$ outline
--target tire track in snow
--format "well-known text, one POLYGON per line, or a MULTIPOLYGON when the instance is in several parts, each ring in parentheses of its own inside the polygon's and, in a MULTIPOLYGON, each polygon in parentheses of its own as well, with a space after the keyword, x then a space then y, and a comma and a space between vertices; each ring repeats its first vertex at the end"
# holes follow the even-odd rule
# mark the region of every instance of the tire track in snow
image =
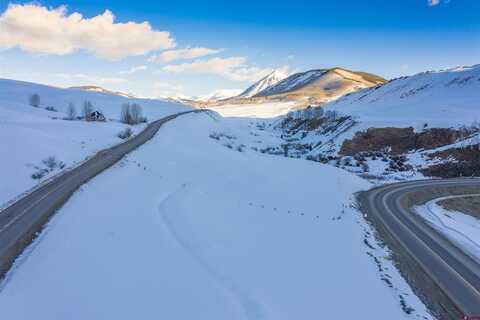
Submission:
POLYGON ((197 264, 208 273, 208 275, 230 294, 240 305, 244 312, 245 319, 252 320, 256 320, 265 319, 264 312, 258 302, 253 298, 247 294, 236 285, 233 280, 223 275, 210 265, 197 251, 194 244, 182 237, 179 231, 175 226, 175 224, 169 216, 167 205, 170 201, 174 201, 175 197, 181 192, 185 195, 187 187, 187 184, 183 184, 160 201, 158 208, 161 219, 166 228, 173 238, 197 264))

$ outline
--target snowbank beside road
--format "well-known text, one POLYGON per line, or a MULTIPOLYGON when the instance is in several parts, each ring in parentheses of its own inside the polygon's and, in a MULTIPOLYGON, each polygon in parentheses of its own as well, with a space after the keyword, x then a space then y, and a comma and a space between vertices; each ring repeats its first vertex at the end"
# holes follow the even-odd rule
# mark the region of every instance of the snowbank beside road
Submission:
POLYGON ((424 218, 427 222, 453 242, 457 246, 473 258, 480 262, 480 220, 469 215, 456 211, 451 211, 444 209, 437 203, 440 201, 459 196, 451 196, 442 198, 435 199, 428 202, 422 206, 417 206, 415 209, 418 214, 424 218))

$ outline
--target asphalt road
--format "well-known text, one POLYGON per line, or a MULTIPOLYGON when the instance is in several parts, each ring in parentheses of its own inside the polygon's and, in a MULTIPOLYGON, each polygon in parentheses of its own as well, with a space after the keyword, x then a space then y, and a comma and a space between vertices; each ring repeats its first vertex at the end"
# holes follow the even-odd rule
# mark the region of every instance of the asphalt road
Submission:
POLYGON ((430 200, 444 196, 460 194, 479 193, 480 189, 480 179, 448 179, 415 181, 382 186, 360 194, 359 198, 364 214, 371 215, 382 224, 388 233, 399 242, 403 248, 450 299, 457 308, 467 316, 480 316, 480 265, 461 250, 432 228, 420 217, 412 211, 412 205, 420 204, 430 200))
POLYGON ((152 138, 163 124, 181 115, 195 111, 187 111, 162 118, 149 124, 142 132, 127 141, 113 147, 101 151, 91 158, 77 167, 64 173, 20 199, 0 212, 0 278, 6 273, 15 259, 32 240, 58 208, 63 205, 74 192, 83 184, 117 162, 128 153, 134 150, 152 138))

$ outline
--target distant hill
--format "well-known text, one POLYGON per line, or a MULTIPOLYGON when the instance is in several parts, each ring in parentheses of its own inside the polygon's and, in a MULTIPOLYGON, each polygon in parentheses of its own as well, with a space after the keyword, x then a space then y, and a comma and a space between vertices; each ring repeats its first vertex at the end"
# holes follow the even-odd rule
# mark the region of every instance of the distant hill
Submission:
POLYGON ((298 73, 292 75, 274 85, 269 87, 252 97, 255 98, 264 98, 278 100, 298 100, 313 104, 320 104, 328 102, 346 94, 386 82, 386 80, 378 76, 363 72, 356 72, 341 68, 334 68, 330 69, 312 70, 306 72, 298 73))
POLYGON ((136 98, 134 95, 121 92, 108 90, 99 86, 89 85, 85 86, 75 86, 68 88, 70 89, 87 91, 94 92, 106 93, 107 94, 116 95, 128 98, 136 98))

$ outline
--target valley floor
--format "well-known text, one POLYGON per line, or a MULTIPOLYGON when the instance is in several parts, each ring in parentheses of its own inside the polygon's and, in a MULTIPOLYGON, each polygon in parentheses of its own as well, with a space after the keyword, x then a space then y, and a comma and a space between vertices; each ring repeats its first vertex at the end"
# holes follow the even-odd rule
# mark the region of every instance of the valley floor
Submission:
MULTIPOLYGON (((5 319, 170 319, 412 319, 431 317, 391 264, 387 253, 376 245, 369 227, 356 210, 351 207, 353 193, 370 187, 369 183, 341 169, 308 161, 262 154, 248 149, 235 150, 227 148, 213 138, 227 126, 239 126, 241 122, 229 121, 205 113, 184 116, 165 125, 153 139, 81 188, 53 218, 39 237, 17 261, 0 286, 0 309, 5 319)), ((256 125, 253 120, 242 125, 256 125)))

